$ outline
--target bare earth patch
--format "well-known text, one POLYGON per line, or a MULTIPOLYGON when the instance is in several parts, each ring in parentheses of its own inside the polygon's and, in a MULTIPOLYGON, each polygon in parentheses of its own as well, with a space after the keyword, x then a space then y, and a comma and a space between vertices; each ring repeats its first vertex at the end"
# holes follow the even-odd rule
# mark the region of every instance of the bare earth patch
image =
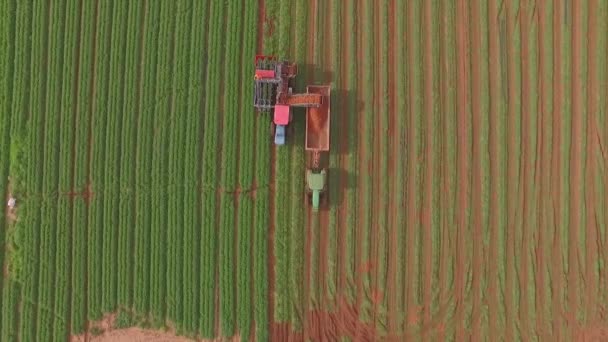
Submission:
POLYGON ((101 320, 93 322, 89 322, 88 333, 72 336, 70 342, 189 342, 196 341, 200 342, 231 341, 241 341, 240 334, 230 338, 219 338, 211 340, 205 339, 193 339, 182 336, 177 336, 171 327, 168 331, 161 330, 147 329, 138 327, 134 327, 119 329, 114 329, 117 313, 106 314, 101 320), (95 335, 90 332, 96 330, 101 333, 95 335))
POLYGON ((5 210, 5 217, 8 224, 10 224, 16 221, 17 220, 16 209, 15 207, 11 208, 8 206, 8 202, 13 196, 13 188, 11 179, 9 176, 8 180, 7 191, 4 202, 5 210))
POLYGON ((84 335, 80 335, 73 338, 72 341, 78 341, 115 342, 188 342, 193 340, 183 337, 177 336, 169 332, 154 330, 149 330, 133 327, 134 328, 120 329, 107 331, 97 336, 89 336, 88 341, 84 335))

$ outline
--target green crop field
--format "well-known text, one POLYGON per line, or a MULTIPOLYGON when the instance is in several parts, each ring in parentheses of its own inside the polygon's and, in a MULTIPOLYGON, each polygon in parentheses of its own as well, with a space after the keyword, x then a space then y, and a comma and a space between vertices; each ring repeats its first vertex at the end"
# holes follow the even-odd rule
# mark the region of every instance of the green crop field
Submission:
POLYGON ((0 194, 4 203, 0 212, 0 341, 65 341, 69 339, 111 341, 113 332, 131 334, 122 328, 198 339, 231 338, 244 341, 523 340, 557 341, 588 340, 608 334, 608 253, 607 158, 608 140, 608 2, 600 0, 571 1, 497 0, 129 0, 5 0, 0 2, 0 194), (274 146, 269 129, 271 114, 257 114, 253 107, 254 57, 263 53, 298 63, 294 92, 304 92, 309 84, 331 86, 330 151, 321 157, 329 176, 320 212, 312 212, 306 193, 305 172, 312 158, 305 149, 306 109, 294 108, 285 146, 274 146))
POLYGON ((267 240, 270 154, 270 141, 256 136, 267 136, 267 126, 258 125, 252 106, 251 78, 257 41, 257 3, 249 1, 109 1, 2 1, 1 42, 0 193, 17 198, 17 209, 13 212, 1 210, 0 226, 4 272, 2 279, 0 341, 61 341, 81 333, 106 314, 115 313, 121 326, 171 327, 181 334, 204 337, 242 335, 244 340, 255 335, 260 341, 269 339, 267 240))

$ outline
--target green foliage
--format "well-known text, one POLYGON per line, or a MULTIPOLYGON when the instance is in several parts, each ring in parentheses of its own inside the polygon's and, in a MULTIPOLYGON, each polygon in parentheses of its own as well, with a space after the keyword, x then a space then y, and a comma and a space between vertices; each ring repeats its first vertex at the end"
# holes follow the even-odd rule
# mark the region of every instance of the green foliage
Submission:
POLYGON ((98 336, 102 334, 104 332, 103 329, 100 328, 95 326, 90 329, 90 334, 94 336, 98 336))
MULTIPOLYGON (((224 335, 240 334, 247 339, 255 322, 257 335, 268 341, 267 240, 269 193, 251 198, 254 185, 265 188, 269 178, 269 163, 256 163, 258 145, 263 158, 269 161, 270 145, 263 146, 251 103, 250 80, 241 73, 251 74, 256 47, 257 4, 248 2, 220 3, 185 0, 148 3, 141 0, 94 2, 60 0, 51 4, 45 1, 23 2, 10 1, 2 4, 2 34, 0 59, 7 68, 2 69, 0 103, 6 115, 0 117, 0 177, 10 176, 13 194, 18 196, 18 220, 6 230, 1 216, 1 242, 11 254, 2 253, 1 265, 8 258, 11 277, 2 280, 0 335, 2 340, 65 340, 69 334, 84 333, 87 324, 120 307, 116 326, 144 325, 163 328, 167 321, 175 322, 176 331, 192 336, 216 337, 216 318, 224 335), (219 295, 219 316, 216 317, 215 296, 219 295), (242 189, 240 196, 222 193, 242 189), (223 16, 233 18, 224 26, 223 16), (197 18, 211 18, 212 25, 197 18)), ((1 182, 0 193, 6 193, 7 182, 1 182)))
POLYGON ((132 315, 128 312, 124 310, 119 310, 118 314, 116 316, 114 324, 114 328, 118 329, 122 329, 127 328, 133 326, 135 322, 134 321, 132 315))

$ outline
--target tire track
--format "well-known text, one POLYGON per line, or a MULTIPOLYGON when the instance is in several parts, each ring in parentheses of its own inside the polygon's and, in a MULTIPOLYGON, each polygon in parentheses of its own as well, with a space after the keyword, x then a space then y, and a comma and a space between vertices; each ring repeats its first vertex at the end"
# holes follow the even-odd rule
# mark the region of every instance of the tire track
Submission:
MULTIPOLYGON (((388 202, 388 223, 390 231, 389 233, 387 277, 386 292, 388 314, 387 319, 387 335, 396 334, 397 322, 397 276, 399 265, 398 250, 397 252, 400 222, 396 219, 397 211, 401 210, 399 203, 395 204, 396 200, 399 196, 395 195, 395 191, 390 191, 388 202)), ((400 151, 401 146, 398 142, 398 137, 395 137, 395 132, 400 132, 400 127, 396 128, 398 120, 396 97, 399 96, 396 92, 396 69, 398 70, 395 59, 395 54, 400 54, 395 49, 400 47, 396 42, 397 31, 396 20, 396 6, 394 1, 389 1, 389 21, 388 25, 389 29, 388 34, 389 45, 388 66, 389 120, 388 127, 389 143, 386 148, 394 156, 398 156, 400 151)), ((401 181, 399 171, 396 170, 397 164, 401 161, 397 158, 388 158, 388 170, 390 178, 389 188, 394 190, 401 181)))
POLYGON ((481 134, 482 115, 481 110, 481 65, 484 61, 481 57, 481 34, 480 30, 481 20, 479 4, 475 4, 471 6, 471 47, 472 101, 472 195, 473 229, 473 256, 472 298, 473 304, 471 321, 472 341, 481 341, 480 329, 481 331, 481 310, 483 294, 481 290, 481 279, 484 273, 483 264, 483 242, 484 236, 482 230, 483 221, 482 186, 482 174, 481 155, 483 147, 480 140, 482 139, 481 134))
POLYGON ((523 181, 519 184, 523 186, 520 195, 522 198, 522 225, 519 273, 519 291, 520 291, 518 319, 520 326, 520 332, 523 340, 529 340, 529 336, 530 328, 528 324, 529 320, 529 312, 530 308, 528 304, 529 293, 528 280, 529 252, 530 238, 529 231, 531 227, 529 223, 532 216, 530 201, 531 201, 529 188, 534 186, 534 183, 530 184, 530 170, 533 166, 533 160, 531 148, 531 141, 530 102, 529 95, 531 90, 530 83, 530 73, 533 72, 531 65, 529 56, 530 44, 528 37, 530 31, 530 27, 528 17, 528 8, 526 4, 520 4, 519 18, 521 43, 521 85, 522 89, 521 94, 521 133, 521 153, 520 172, 523 176, 523 181))
MULTIPOLYGON (((347 175, 340 180, 340 190, 345 200, 341 203, 338 209, 338 217, 337 221, 338 227, 337 234, 338 254, 337 258, 338 270, 338 279, 336 301, 338 305, 343 300, 348 297, 348 291, 350 286, 347 282, 347 274, 350 272, 347 248, 347 234, 348 228, 347 216, 355 213, 349 213, 349 208, 354 205, 346 201, 347 196, 346 192, 349 185, 348 175, 345 171, 342 174, 347 175)), ((348 65, 353 46, 350 40, 348 31, 351 27, 351 20, 355 19, 351 16, 347 14, 344 18, 340 28, 340 36, 342 40, 339 60, 340 65, 336 66, 337 70, 341 73, 340 83, 338 86, 338 92, 342 96, 340 106, 342 113, 341 118, 350 124, 354 108, 351 108, 349 100, 346 96, 351 75, 348 74, 348 65)), ((351 137, 338 130, 334 130, 339 133, 339 149, 346 154, 350 154, 349 147, 349 140, 351 137)), ((339 157, 339 168, 341 171, 352 170, 349 166, 350 162, 350 156, 343 155, 339 157)), ((345 2, 343 5, 343 13, 352 13, 350 6, 354 6, 352 2, 345 2)), ((339 12, 334 15, 340 15, 339 12)))
MULTIPOLYGON (((422 325, 428 325, 431 321, 432 277, 433 265, 432 234, 431 213, 433 200, 434 160, 434 119, 433 68, 433 5, 431 1, 424 1, 424 8, 423 28, 424 34, 424 110, 426 118, 425 123, 425 160, 424 183, 422 210, 422 216, 423 244, 422 248, 423 272, 423 286, 422 290, 423 304, 423 310, 422 325)), ((428 330, 424 330, 421 337, 424 340, 429 338, 428 330)))
MULTIPOLYGON (((453 7, 455 3, 442 2, 441 11, 442 22, 446 23, 441 30, 440 45, 441 65, 440 81, 441 107, 447 119, 443 121, 442 130, 441 157, 441 193, 440 198, 441 208, 441 243, 440 247, 442 251, 439 264, 439 284, 440 288, 439 297, 440 305, 445 306, 451 304, 453 291, 453 267, 454 221, 453 208, 452 204, 455 200, 453 189, 455 184, 454 175, 453 163, 454 157, 453 146, 455 146, 455 133, 453 117, 456 115, 455 98, 456 67, 452 62, 455 57, 455 20, 453 7)), ((436 336, 437 340, 445 340, 446 336, 445 327, 446 322, 442 322, 440 327, 438 327, 436 336)), ((451 313, 451 309, 443 319, 447 321, 451 313)))
MULTIPOLYGON (((583 141, 583 125, 582 118, 584 111, 581 94, 583 86, 581 78, 583 67, 581 53, 583 41, 582 23, 581 1, 574 1, 572 15, 572 59, 571 63, 572 91, 571 141, 569 166, 570 170, 570 181, 569 222, 568 229, 569 233, 568 254, 568 321, 575 324, 579 308, 579 265, 578 261, 579 231, 581 227, 581 190, 582 180, 581 175, 582 171, 583 141)), ((575 330, 577 327, 569 327, 575 330)))
POLYGON ((372 58, 374 66, 373 75, 373 119, 372 172, 372 219, 370 241, 371 246, 370 257, 371 263, 374 265, 369 296, 372 302, 372 322, 374 326, 381 326, 381 319, 378 313, 383 300, 385 288, 380 288, 380 279, 385 265, 382 261, 380 254, 384 252, 383 241, 386 235, 381 233, 385 229, 386 219, 387 208, 384 190, 384 180, 388 177, 384 174, 383 161, 384 161, 382 140, 387 132, 383 132, 386 116, 385 109, 387 105, 384 98, 385 78, 386 73, 384 69, 385 62, 383 58, 383 37, 385 30, 384 11, 388 10, 387 1, 379 1, 378 5, 374 7, 373 22, 374 34, 371 47, 373 51, 372 58))
POLYGON ((586 252, 585 295, 585 303, 587 322, 595 321, 597 312, 596 299, 601 297, 598 293, 598 276, 596 272, 599 268, 598 261, 600 257, 598 250, 598 228, 595 192, 597 175, 596 160, 598 149, 596 137, 600 135, 597 125, 598 102, 600 98, 598 76, 599 71, 596 56, 597 50, 598 1, 590 1, 588 13, 588 65, 587 104, 588 108, 587 121, 587 133, 586 172, 585 178, 587 182, 585 188, 586 220, 586 252))
POLYGON ((561 219, 561 198, 562 194, 561 175, 561 141, 562 113, 563 100, 562 96, 563 90, 561 69, 562 65, 562 39, 561 24, 563 13, 563 2, 558 2, 554 8, 553 23, 553 47, 554 54, 553 77, 553 114, 552 164, 551 171, 553 209, 552 212, 554 219, 554 238, 552 248, 552 277, 551 281, 553 285, 552 298, 553 325, 552 327, 554 339, 558 341, 562 340, 562 306, 561 299, 563 295, 563 274, 561 258, 561 234, 560 229, 562 224, 561 219))
MULTIPOLYGON (((539 337, 544 340, 550 339, 547 324, 551 321, 547 305, 549 300, 547 288, 549 284, 546 276, 549 268, 548 261, 548 242, 550 237, 548 230, 550 220, 547 216, 551 209, 550 204, 550 179, 544 175, 544 172, 535 172, 535 183, 540 185, 539 200, 536 206, 539 214, 538 221, 538 244, 535 255, 535 260, 537 267, 535 274, 535 285, 537 290, 536 301, 537 312, 536 319, 536 328, 539 337)), ((539 89, 540 93, 539 122, 537 137, 539 144, 537 150, 540 156, 540 165, 539 170, 550 170, 551 142, 552 125, 550 116, 551 110, 551 85, 552 79, 551 68, 551 45, 547 46, 546 30, 547 20, 547 4, 541 1, 538 5, 538 39, 540 47, 538 70, 540 70, 539 89)))
POLYGON ((470 134, 468 125, 470 109, 469 98, 469 89, 470 83, 468 66, 470 66, 468 32, 469 15, 467 5, 464 0, 459 0, 456 13, 457 37, 457 60, 458 66, 457 73, 458 77, 457 102, 457 119, 458 123, 457 134, 457 157, 458 187, 458 201, 456 205, 457 235, 455 283, 454 295, 456 299, 456 340, 461 341, 465 339, 466 324, 465 319, 465 300, 466 296, 465 277, 467 272, 466 237, 468 222, 470 181, 469 174, 470 167, 469 162, 470 147, 468 141, 470 134))
MULTIPOLYGON (((328 249, 329 245, 328 237, 329 223, 329 208, 325 208, 317 213, 311 215, 318 215, 319 223, 318 228, 319 244, 318 248, 319 254, 319 264, 317 284, 319 292, 319 309, 323 310, 327 308, 328 302, 327 274, 329 253, 328 249)), ((331 35, 331 23, 332 17, 329 2, 325 1, 317 5, 317 10, 313 13, 321 20, 317 22, 317 28, 319 32, 323 32, 323 36, 315 38, 315 46, 313 46, 314 51, 319 51, 315 53, 315 65, 322 66, 326 62, 331 61, 330 43, 331 35)), ((325 337, 327 333, 326 328, 326 324, 320 323, 321 334, 319 336, 325 337)), ((323 82, 328 83, 332 81, 328 73, 323 72, 323 82)), ((327 165, 329 166, 329 153, 325 152, 324 155, 327 165)), ((310 84, 315 82, 315 78, 312 77, 308 80, 310 84)), ((326 188, 325 196, 330 195, 326 188)), ((335 184, 331 185, 327 184, 327 186, 335 186, 335 184)), ((326 203, 328 202, 326 197, 326 203)))
MULTIPOLYGON (((313 239, 313 233, 312 233, 314 226, 312 220, 310 206, 308 206, 306 210, 307 214, 305 251, 306 255, 304 263, 304 267, 305 277, 303 295, 303 312, 308 313, 310 309, 311 297, 310 293, 311 289, 311 283, 316 280, 311 279, 312 274, 311 269, 314 260, 313 249, 313 244, 317 243, 313 239)), ((317 11, 317 0, 313 0, 309 3, 308 22, 307 50, 306 59, 309 65, 313 65, 315 63, 314 54, 314 45, 317 28, 317 19, 316 15, 317 11)), ((306 313, 303 318, 303 338, 305 341, 310 338, 312 326, 311 317, 306 313)), ((312 77, 312 71, 306 77, 308 82, 312 77)), ((306 158, 308 166, 308 155, 306 158)))
POLYGON ((420 23, 420 13, 415 13, 418 2, 410 1, 408 8, 408 59, 407 63, 410 70, 410 75, 408 87, 410 102, 408 110, 408 121, 407 144, 408 148, 407 157, 406 216, 406 251, 405 293, 405 312, 406 318, 405 329, 409 331, 418 325, 418 310, 416 306, 418 298, 418 279, 419 274, 416 242, 419 220, 418 197, 418 161, 419 153, 418 112, 422 110, 420 103, 419 91, 420 83, 420 71, 418 63, 420 63, 419 47, 420 41, 419 33, 420 23), (410 279, 406 274, 413 275, 410 279))
POLYGON ((498 332, 499 312, 499 297, 498 293, 500 286, 498 271, 500 258, 499 251, 499 238, 501 209, 500 204, 501 187, 500 176, 502 155, 499 146, 500 142, 501 104, 502 99, 501 82, 502 66, 500 62, 500 52, 499 11, 496 0, 492 0, 489 4, 489 20, 495 19, 496 21, 491 21, 489 27, 489 56, 491 69, 489 74, 490 82, 490 137, 490 172, 491 176, 490 193, 490 232, 488 284, 488 299, 489 307, 488 316, 489 332, 498 332))
MULTIPOLYGON (((364 90, 366 83, 364 59, 364 51, 363 47, 365 42, 364 37, 365 27, 362 18, 358 13, 365 13, 365 2, 368 0, 358 0, 356 4, 356 23, 357 37, 359 37, 356 43, 357 64, 356 68, 357 82, 357 98, 361 99, 365 98, 365 94, 364 90)), ((364 186, 366 181, 363 170, 360 170, 357 181, 357 188, 361 189, 363 199, 358 202, 358 217, 362 218, 356 229, 356 250, 358 253, 356 256, 356 268, 361 269, 364 264, 368 262, 365 258, 363 239, 365 235, 365 226, 367 218, 365 204, 365 196, 367 195, 363 190, 368 188, 364 186)), ((358 274, 355 279, 356 297, 355 305, 359 319, 362 313, 365 292, 363 280, 365 274, 358 274)), ((364 118, 365 113, 363 105, 358 111, 358 128, 359 136, 365 137, 366 125, 364 118)), ((364 141, 360 141, 358 149, 358 154, 357 159, 361 161, 362 166, 366 161, 368 147, 364 141)), ((355 333, 354 340, 359 340, 364 332, 358 326, 355 333)))
POLYGON ((506 277, 505 292, 506 340, 514 340, 514 335, 516 328, 515 318, 517 314, 514 305, 515 298, 514 293, 516 289, 515 248, 515 232, 513 231, 517 226, 517 212, 520 184, 519 175, 518 171, 520 158, 518 144, 518 138, 519 134, 517 117, 519 108, 518 103, 519 94, 518 92, 519 70, 517 64, 517 54, 515 48, 515 43, 513 40, 518 9, 513 8, 513 3, 507 2, 507 33, 508 91, 508 108, 507 131, 508 140, 507 145, 507 215, 506 250, 506 277))

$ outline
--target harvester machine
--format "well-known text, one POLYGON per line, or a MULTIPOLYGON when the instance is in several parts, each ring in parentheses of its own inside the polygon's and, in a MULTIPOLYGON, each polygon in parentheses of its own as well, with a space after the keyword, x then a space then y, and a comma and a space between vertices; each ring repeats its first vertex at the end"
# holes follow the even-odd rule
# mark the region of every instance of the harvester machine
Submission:
POLYGON ((260 112, 268 112, 274 107, 279 86, 282 81, 279 73, 277 73, 278 62, 275 56, 264 56, 258 55, 255 59, 254 91, 253 102, 255 108, 260 112))
POLYGON ((315 212, 319 210, 322 197, 325 192, 327 185, 327 171, 322 165, 322 154, 328 152, 330 147, 329 132, 330 134, 330 86, 327 85, 323 86, 307 86, 307 93, 320 96, 320 101, 319 106, 311 106, 307 107, 306 116, 306 136, 305 149, 310 153, 309 164, 306 171, 306 177, 307 191, 313 211, 315 212))

